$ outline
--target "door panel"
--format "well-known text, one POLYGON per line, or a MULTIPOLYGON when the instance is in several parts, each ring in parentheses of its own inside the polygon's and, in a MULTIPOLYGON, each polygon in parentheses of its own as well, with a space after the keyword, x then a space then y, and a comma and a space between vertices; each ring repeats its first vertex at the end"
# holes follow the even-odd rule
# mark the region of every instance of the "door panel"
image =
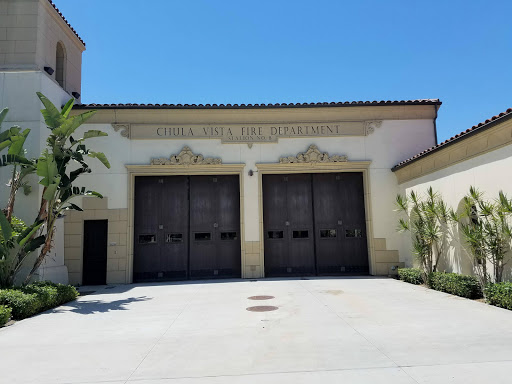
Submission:
POLYGON ((134 224, 134 281, 144 281, 157 279, 159 273, 161 273, 160 253, 161 235, 158 228, 160 220, 159 216, 162 193, 162 177, 135 177, 135 201, 134 224))
POLYGON ((210 176, 196 176, 190 178, 190 229, 191 233, 190 250, 190 277, 207 277, 213 274, 216 264, 215 256, 216 252, 215 231, 215 226, 217 215, 217 205, 215 204, 217 195, 217 184, 218 178, 210 176))
POLYGON ((190 277, 197 278, 239 277, 241 273, 240 226, 240 220, 239 181, 237 176, 192 176, 190 180, 190 229, 191 233, 190 246, 190 277))
POLYGON ((313 218, 313 203, 311 184, 311 174, 295 174, 287 176, 286 182, 287 187, 287 206, 289 238, 289 264, 287 267, 287 273, 305 275, 315 274, 313 218))
POLYGON ((106 284, 107 252, 108 220, 84 220, 84 235, 83 258, 83 285, 101 285, 106 284))
POLYGON ((315 198, 314 204, 316 236, 316 244, 317 268, 319 274, 336 274, 344 272, 344 266, 346 263, 346 256, 342 250, 343 228, 343 200, 340 195, 340 174, 326 173, 324 174, 313 174, 313 186, 315 198))
POLYGON ((367 243, 363 180, 362 173, 342 173, 340 183, 340 193, 343 203, 343 232, 342 250, 345 260, 346 273, 369 273, 367 243))
POLYGON ((188 178, 184 176, 151 176, 149 177, 136 177, 135 182, 134 250, 134 281, 149 281, 187 278, 188 242, 188 178))
POLYGON ((225 176, 218 176, 217 189, 217 194, 218 209, 216 223, 219 225, 215 229, 215 234, 217 243, 216 254, 216 264, 219 270, 217 275, 228 277, 241 277, 241 257, 240 222, 240 188, 238 176, 225 176))
POLYGON ((263 201, 264 242, 265 254, 265 276, 272 276, 286 273, 286 269, 289 264, 289 226, 286 225, 287 217, 287 184, 284 182, 286 175, 263 175, 262 179, 263 201))
POLYGON ((311 174, 294 174, 292 175, 263 175, 263 194, 265 261, 265 270, 266 276, 286 276, 307 275, 315 273, 314 256, 314 244, 311 183, 311 174))
POLYGON ((187 278, 188 256, 188 222, 189 218, 188 199, 188 178, 185 176, 168 176, 163 178, 161 201, 159 207, 159 223, 158 233, 161 240, 159 244, 160 248, 160 267, 163 279, 187 278))

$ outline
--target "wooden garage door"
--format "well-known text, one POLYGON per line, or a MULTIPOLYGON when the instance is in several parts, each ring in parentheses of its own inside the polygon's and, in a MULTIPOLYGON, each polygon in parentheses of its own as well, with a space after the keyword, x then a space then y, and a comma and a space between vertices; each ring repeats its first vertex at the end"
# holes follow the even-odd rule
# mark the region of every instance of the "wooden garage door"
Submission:
POLYGON ((155 177, 136 177, 135 184, 134 251, 134 281, 148 281, 199 278, 240 277, 240 234, 239 187, 238 176, 157 176, 155 177))
POLYGON ((310 275, 315 273, 314 246, 312 190, 311 185, 311 174, 292 174, 288 175, 263 175, 263 190, 265 250, 265 275, 269 277, 274 276, 285 276, 310 275))
POLYGON ((190 276, 194 278, 221 277, 241 277, 240 220, 239 180, 237 176, 223 175, 221 176, 195 176, 190 178, 190 276))
POLYGON ((289 276, 322 274, 326 275, 341 274, 368 274, 368 262, 362 173, 329 173, 319 174, 263 175, 263 193, 265 261, 265 276, 289 276))
POLYGON ((365 218, 363 181, 361 173, 312 174, 312 187, 314 192, 315 244, 317 267, 317 274, 368 274, 368 261, 365 218))

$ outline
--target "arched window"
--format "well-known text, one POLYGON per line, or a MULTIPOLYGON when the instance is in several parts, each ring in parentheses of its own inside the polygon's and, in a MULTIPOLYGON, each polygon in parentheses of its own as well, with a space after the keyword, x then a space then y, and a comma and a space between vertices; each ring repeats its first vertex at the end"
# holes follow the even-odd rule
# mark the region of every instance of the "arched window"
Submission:
POLYGON ((65 54, 66 56, 64 45, 60 42, 57 43, 56 54, 56 73, 55 78, 56 80, 62 88, 64 88, 65 80, 65 54))

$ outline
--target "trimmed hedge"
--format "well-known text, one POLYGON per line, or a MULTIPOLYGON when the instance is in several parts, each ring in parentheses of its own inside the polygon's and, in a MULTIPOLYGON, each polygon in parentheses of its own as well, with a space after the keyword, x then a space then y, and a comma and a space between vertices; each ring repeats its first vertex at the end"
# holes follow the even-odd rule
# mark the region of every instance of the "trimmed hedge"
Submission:
POLYGON ((503 308, 507 309, 512 310, 512 282, 502 282, 501 283, 489 284, 485 287, 485 294, 486 300, 489 304, 503 308))
POLYGON ((0 305, 0 327, 1 327, 6 324, 9 320, 11 316, 11 312, 12 312, 11 308, 10 308, 6 306, 0 305))
POLYGON ((482 291, 478 280, 475 276, 461 275, 454 273, 434 272, 429 275, 428 283, 431 288, 440 291, 471 299, 482 298, 482 291))
POLYGON ((19 290, 15 289, 8 289, 0 291, 0 305, 6 305, 12 309, 12 317, 17 320, 23 319, 34 315, 40 311, 41 307, 40 301, 36 294, 25 293, 19 290))
POLYGON ((419 285, 423 283, 424 283, 424 281, 423 274, 421 270, 416 268, 399 268, 398 271, 398 276, 400 280, 413 284, 419 285))
POLYGON ((29 294, 35 294, 39 300, 40 312, 54 307, 58 305, 58 294, 56 286, 46 285, 41 285, 31 284, 19 289, 23 292, 29 294))
POLYGON ((43 282, 37 282, 23 287, 4 290, 0 290, 0 305, 6 305, 12 309, 12 317, 17 320, 23 319, 73 300, 77 298, 79 294, 75 287, 67 285, 57 284, 47 281, 43 282))

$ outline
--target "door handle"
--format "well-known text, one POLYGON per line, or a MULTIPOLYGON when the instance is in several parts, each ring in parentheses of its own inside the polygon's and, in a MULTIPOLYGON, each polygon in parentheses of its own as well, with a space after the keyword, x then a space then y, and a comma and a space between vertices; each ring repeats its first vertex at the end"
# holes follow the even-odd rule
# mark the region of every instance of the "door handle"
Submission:
POLYGON ((218 228, 218 223, 214 223, 213 226, 214 228, 218 228))

